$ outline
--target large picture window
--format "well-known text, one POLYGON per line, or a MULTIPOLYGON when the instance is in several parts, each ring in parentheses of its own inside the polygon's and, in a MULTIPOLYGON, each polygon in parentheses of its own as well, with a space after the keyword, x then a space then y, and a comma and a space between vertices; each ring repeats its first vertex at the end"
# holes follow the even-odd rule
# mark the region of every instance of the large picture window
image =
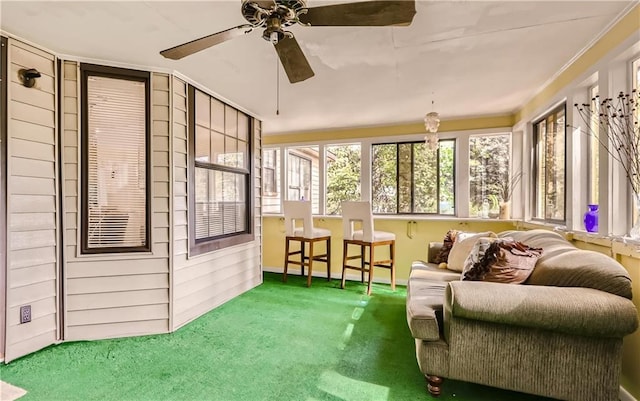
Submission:
POLYGON ((361 148, 360 144, 345 144, 343 145, 330 145, 326 147, 326 214, 332 215, 341 214, 341 202, 346 201, 357 201, 361 199, 361 190, 360 186, 361 170, 361 148))
POLYGON ((253 240, 252 227, 252 202, 251 173, 252 163, 250 125, 250 118, 246 115, 190 85, 189 89, 190 177, 189 197, 190 201, 189 223, 191 254, 198 254, 253 240))
POLYGON ((533 125, 534 138, 535 168, 535 218, 551 221, 565 221, 565 215, 565 108, 564 104, 549 113, 533 125))
POLYGON ((82 224, 81 253, 150 251, 149 164, 149 106, 150 100, 149 73, 87 64, 81 64, 82 118, 82 224))
POLYGON ((472 136, 469 140, 470 153, 469 170, 469 190, 470 216, 479 217, 497 217, 500 202, 510 201, 513 188, 518 176, 519 172, 514 172, 514 176, 510 176, 511 144, 511 134, 501 134, 500 135, 472 136))
POLYGON ((455 140, 440 140, 438 150, 431 150, 423 142, 376 144, 372 146, 372 170, 371 175, 372 205, 374 213, 385 214, 434 214, 455 215, 455 182, 454 178, 455 154, 455 140))

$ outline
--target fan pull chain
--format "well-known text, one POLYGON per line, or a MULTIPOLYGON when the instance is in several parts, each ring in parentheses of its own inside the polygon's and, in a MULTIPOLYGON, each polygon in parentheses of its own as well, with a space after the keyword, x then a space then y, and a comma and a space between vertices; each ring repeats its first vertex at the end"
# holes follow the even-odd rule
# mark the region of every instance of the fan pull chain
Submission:
POLYGON ((277 83, 276 94, 276 115, 279 115, 279 90, 280 86, 279 81, 279 57, 276 57, 276 72, 277 80, 276 78, 277 83))

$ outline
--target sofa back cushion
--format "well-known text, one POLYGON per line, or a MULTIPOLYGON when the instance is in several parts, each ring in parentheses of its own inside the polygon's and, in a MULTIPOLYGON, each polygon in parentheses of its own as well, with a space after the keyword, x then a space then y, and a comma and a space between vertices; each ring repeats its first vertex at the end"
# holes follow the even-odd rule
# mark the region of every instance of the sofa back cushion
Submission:
POLYGON ((530 246, 544 249, 542 256, 538 261, 526 284, 537 285, 545 285, 565 287, 583 287, 596 289, 631 299, 632 295, 631 280, 625 268, 612 258, 608 256, 597 252, 578 249, 566 240, 560 234, 550 231, 541 229, 528 231, 509 231, 500 233, 499 237, 511 237, 530 246))

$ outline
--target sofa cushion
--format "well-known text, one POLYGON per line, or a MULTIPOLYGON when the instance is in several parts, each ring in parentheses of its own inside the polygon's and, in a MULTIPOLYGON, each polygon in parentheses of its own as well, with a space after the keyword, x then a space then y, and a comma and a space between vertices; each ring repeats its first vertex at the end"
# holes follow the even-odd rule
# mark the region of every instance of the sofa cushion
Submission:
POLYGON ((532 248, 525 244, 510 239, 502 239, 482 238, 477 241, 465 262, 465 268, 462 274, 462 280, 483 281, 517 284, 523 283, 531 274, 539 257, 543 254, 541 248, 532 248))
POLYGON ((572 287, 584 287, 596 289, 631 299, 632 295, 631 279, 626 269, 614 259, 606 255, 597 252, 578 249, 566 240, 559 234, 551 231, 538 229, 529 231, 510 231, 501 233, 500 236, 508 236, 532 246, 543 248, 544 252, 542 256, 538 261, 534 270, 526 283, 532 285, 572 287))
POLYGON ((638 326, 638 318, 636 309, 630 300, 604 292, 589 288, 565 288, 553 286, 518 286, 487 282, 457 281, 448 284, 445 301, 452 316, 466 319, 567 333, 572 335, 602 337, 621 337, 635 331, 638 326))
POLYGON ((449 281, 460 280, 461 276, 459 272, 452 271, 448 269, 441 269, 436 264, 423 262, 424 261, 414 261, 412 264, 409 280, 421 280, 426 281, 447 282, 449 281))
POLYGON ((447 263, 448 261, 449 254, 452 248, 457 236, 458 232, 457 230, 451 229, 445 235, 442 244, 442 246, 439 251, 435 256, 433 260, 429 261, 437 264, 442 263, 447 263))
POLYGON ((458 233, 457 239, 454 244, 449 254, 448 262, 448 269, 455 271, 462 272, 464 268, 464 262, 478 239, 484 237, 496 237, 495 233, 488 231, 489 232, 475 233, 458 233))

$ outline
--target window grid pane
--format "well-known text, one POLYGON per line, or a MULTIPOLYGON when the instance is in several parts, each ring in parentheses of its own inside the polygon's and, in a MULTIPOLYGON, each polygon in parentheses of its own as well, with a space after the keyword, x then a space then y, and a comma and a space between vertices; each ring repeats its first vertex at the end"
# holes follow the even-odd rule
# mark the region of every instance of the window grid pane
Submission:
POLYGON ((390 144, 375 144, 372 148, 372 206, 374 213, 396 214, 401 213, 412 213, 455 214, 455 192, 454 171, 455 140, 441 140, 437 151, 428 149, 423 142, 390 144))
POLYGON ((360 179, 361 175, 361 148, 359 144, 349 144, 345 145, 330 145, 326 147, 327 184, 326 193, 326 213, 330 215, 341 214, 341 202, 346 201, 356 201, 361 199, 360 179))
POLYGON ((487 217, 497 217, 499 210, 499 202, 510 201, 512 189, 511 185, 512 179, 509 173, 510 169, 511 149, 511 134, 503 135, 474 136, 469 139, 470 145, 470 162, 469 181, 470 193, 469 197, 470 205, 470 216, 487 217), (486 199, 489 206, 488 216, 483 216, 483 203, 486 199))
POLYGON ((280 153, 279 149, 264 149, 263 151, 262 194, 262 205, 264 213, 280 213, 281 210, 280 205, 281 201, 280 190, 280 153))
POLYGON ((565 217, 565 119, 564 106, 550 113, 542 120, 534 125, 534 130, 537 134, 535 146, 537 166, 536 173, 536 218, 555 221, 564 221, 565 217))
POLYGON ((309 147, 293 147, 287 149, 287 170, 288 174, 287 189, 287 200, 310 200, 312 203, 312 211, 315 215, 319 213, 319 197, 320 193, 319 182, 319 150, 318 146, 311 146, 309 147))
POLYGON ((196 150, 194 182, 195 198, 195 239, 202 241, 235 234, 247 233, 248 229, 247 216, 249 212, 247 207, 249 152, 249 117, 231 107, 200 91, 195 89, 196 150), (209 158, 200 157, 205 151, 199 151, 198 144, 209 152, 209 158), (239 129, 238 121, 242 122, 239 129))

